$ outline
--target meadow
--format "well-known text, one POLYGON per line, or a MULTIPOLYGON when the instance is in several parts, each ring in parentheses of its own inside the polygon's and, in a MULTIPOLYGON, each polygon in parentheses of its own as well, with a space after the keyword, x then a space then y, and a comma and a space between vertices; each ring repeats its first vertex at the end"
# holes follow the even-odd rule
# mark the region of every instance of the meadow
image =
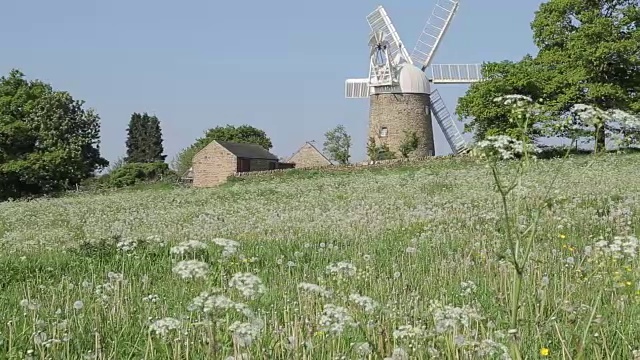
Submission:
MULTIPOLYGON (((640 359, 640 276, 638 207, 640 203, 640 156, 613 154, 531 162, 507 198, 509 223, 486 160, 453 159, 383 170, 246 180, 214 189, 183 189, 127 191, 0 204, 0 359, 518 359, 640 359), (528 250, 521 283, 515 282, 509 238, 522 239, 528 250), (521 289, 513 320, 513 295, 521 289)), ((514 176, 515 164, 506 162, 497 165, 505 177, 514 176)))

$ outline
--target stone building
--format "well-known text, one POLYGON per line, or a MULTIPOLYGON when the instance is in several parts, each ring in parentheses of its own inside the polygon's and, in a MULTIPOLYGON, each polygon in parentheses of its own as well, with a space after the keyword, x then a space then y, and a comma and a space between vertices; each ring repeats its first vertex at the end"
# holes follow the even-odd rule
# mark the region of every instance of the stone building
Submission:
POLYGON ((237 172, 241 172, 273 170, 278 168, 278 157, 257 144, 225 142, 213 141, 200 151, 193 157, 192 170, 192 183, 194 187, 212 187, 224 183, 232 175, 237 172))
POLYGON ((332 162, 310 142, 306 142, 303 146, 294 153, 287 161, 289 163, 294 163, 296 168, 305 168, 327 166, 332 165, 332 162))
POLYGON ((429 103, 430 84, 424 72, 415 66, 406 63, 401 65, 398 77, 400 85, 389 90, 378 90, 370 96, 369 137, 374 139, 376 145, 388 144, 390 150, 400 157, 400 146, 405 141, 407 132, 415 132, 418 139, 418 148, 409 156, 416 157, 431 156, 435 155, 433 128, 429 108, 429 103))

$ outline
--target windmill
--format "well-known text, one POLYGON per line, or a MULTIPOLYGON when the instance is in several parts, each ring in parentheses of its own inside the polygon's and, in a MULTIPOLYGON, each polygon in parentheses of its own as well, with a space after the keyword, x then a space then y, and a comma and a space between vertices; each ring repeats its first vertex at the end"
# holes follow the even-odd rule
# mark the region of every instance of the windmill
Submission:
POLYGON ((371 29, 371 35, 369 41, 370 51, 369 78, 349 79, 345 82, 345 98, 370 98, 369 135, 377 144, 386 143, 391 151, 397 152, 407 132, 414 132, 419 140, 419 145, 413 155, 420 156, 436 155, 433 137, 432 116, 436 119, 452 151, 457 154, 468 152, 468 147, 438 91, 431 91, 431 84, 468 84, 481 81, 481 64, 432 64, 431 62, 459 6, 459 0, 437 0, 437 3, 419 37, 413 52, 409 55, 384 8, 380 5, 366 17, 371 29))

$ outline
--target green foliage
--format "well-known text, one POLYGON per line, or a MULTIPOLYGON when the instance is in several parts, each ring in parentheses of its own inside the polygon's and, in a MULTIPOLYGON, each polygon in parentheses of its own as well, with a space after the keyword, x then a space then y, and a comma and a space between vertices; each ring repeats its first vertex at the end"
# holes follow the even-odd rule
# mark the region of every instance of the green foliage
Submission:
POLYGON ((273 147, 272 143, 270 139, 263 130, 258 129, 249 125, 241 125, 239 126, 228 125, 224 126, 218 126, 205 132, 204 136, 196 140, 196 142, 189 147, 182 150, 174 159, 172 163, 172 167, 179 175, 183 175, 191 167, 193 156, 210 143, 215 140, 220 141, 257 144, 268 150, 273 147))
POLYGON ((182 176, 187 173, 187 172, 192 165, 192 158, 202 149, 195 146, 196 145, 192 145, 183 149, 176 155, 172 161, 171 168, 180 176, 182 176))
POLYGON ((495 63, 483 63, 482 72, 485 80, 471 85, 465 96, 460 97, 456 112, 460 118, 471 118, 470 122, 465 125, 465 131, 474 133, 475 140, 479 141, 488 136, 503 135, 511 135, 518 125, 509 121, 510 110, 506 107, 497 105, 494 100, 497 96, 509 94, 519 94, 528 96, 535 100, 543 98, 543 89, 544 77, 539 68, 532 57, 528 56, 518 62, 506 61, 495 63))
POLYGON ((74 100, 68 92, 53 90, 52 86, 37 80, 29 81, 24 78, 24 74, 17 70, 12 70, 8 77, 0 77, 0 201, 9 198, 45 194, 63 190, 92 176, 95 171, 108 165, 107 161, 99 155, 99 133, 100 127, 99 116, 92 110, 83 109, 84 101, 74 100))
POLYGON ((168 164, 158 161, 160 162, 142 163, 126 163, 108 175, 108 180, 107 184, 111 187, 115 187, 117 188, 135 185, 144 182, 153 182, 161 180, 172 173, 169 169, 168 164))
POLYGON ((162 131, 160 125, 159 119, 155 116, 150 116, 145 112, 144 114, 132 113, 130 121, 127 131, 128 135, 126 140, 127 156, 124 161, 128 163, 146 163, 150 162, 165 161, 166 155, 161 154, 164 152, 163 145, 162 131))
POLYGON ((370 160, 374 161, 387 160, 395 159, 396 157, 394 152, 390 150, 387 144, 385 143, 378 145, 373 137, 370 137, 367 146, 367 154, 370 160))
POLYGON ((534 137, 543 135, 564 137, 583 136, 597 137, 600 150, 604 145, 606 132, 611 136, 617 131, 608 124, 600 127, 586 124, 568 113, 574 104, 587 104, 603 110, 618 109, 633 113, 640 112, 640 32, 640 7, 636 0, 609 0, 595 1, 573 0, 550 0, 540 5, 532 25, 534 41, 540 50, 535 57, 528 56, 518 62, 488 63, 482 67, 487 81, 472 85, 461 101, 456 112, 459 116, 473 118, 466 131, 474 130, 476 139, 482 139, 490 132, 494 134, 507 134, 507 130, 515 126, 506 121, 506 110, 490 104, 493 97, 509 94, 527 95, 536 101, 544 100, 543 114, 530 129, 530 135, 534 137), (570 126, 555 126, 558 119, 568 118, 570 126), (580 132, 573 131, 580 127, 580 132))
POLYGON ((351 137, 346 131, 343 125, 339 125, 325 134, 326 141, 323 143, 324 148, 324 152, 330 155, 331 160, 335 160, 340 164, 348 164, 350 159, 351 137))
POLYGON ((419 139, 415 131, 405 131, 405 136, 399 148, 399 150, 403 158, 408 158, 409 154, 417 149, 419 144, 419 139))
POLYGON ((111 173, 121 167, 126 164, 125 160, 123 157, 119 157, 114 161, 111 162, 106 170, 107 173, 111 173))

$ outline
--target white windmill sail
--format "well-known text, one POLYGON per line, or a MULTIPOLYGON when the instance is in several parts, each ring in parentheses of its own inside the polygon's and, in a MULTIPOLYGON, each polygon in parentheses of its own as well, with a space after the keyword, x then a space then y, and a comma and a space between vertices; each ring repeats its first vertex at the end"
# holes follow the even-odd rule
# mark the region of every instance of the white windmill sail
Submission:
POLYGON ((429 68, 431 74, 430 78, 434 84, 468 84, 481 81, 482 79, 481 69, 482 65, 480 64, 431 64, 429 68))
POLYGON ((370 81, 368 77, 363 79, 347 79, 345 82, 345 98, 368 98, 369 96, 370 81))
POLYGON ((457 10, 459 4, 458 0, 438 0, 434 9, 417 41, 416 45, 411 55, 414 64, 422 67, 423 70, 429 66, 433 56, 449 26, 454 15, 457 10))
MULTIPOLYGON (((409 55, 388 15, 383 7, 379 6, 366 17, 372 32, 369 44, 371 48, 369 78, 349 79, 345 81, 345 98, 366 98, 378 92, 378 86, 397 86, 395 76, 396 66, 403 62, 407 62, 420 67, 423 72, 430 68, 430 81, 434 84, 467 84, 482 80, 481 64, 431 64, 432 59, 446 32, 458 8, 459 0, 437 0, 437 3, 419 37, 413 52, 409 55)), ((454 153, 459 154, 468 151, 467 144, 445 104, 438 91, 434 90, 430 95, 429 110, 443 132, 446 140, 454 153)))
POLYGON ((466 142, 462 136, 455 123, 442 98, 437 90, 434 90, 430 95, 430 106, 433 117, 434 117, 442 130, 446 140, 454 153, 459 154, 466 152, 468 149, 466 145, 466 142))
POLYGON ((388 15, 382 6, 378 6, 374 11, 367 16, 367 21, 373 33, 381 32, 385 35, 384 39, 388 41, 390 59, 395 60, 400 55, 402 55, 400 59, 411 63, 411 59, 408 53, 388 15))
MULTIPOLYGON (((435 7, 420 35, 411 56, 414 63, 424 71, 431 66, 431 82, 435 84, 470 83, 480 80, 480 65, 455 64, 447 65, 432 65, 431 61, 450 25, 459 5, 459 0, 438 0, 435 7)), ((466 142, 457 127, 438 91, 434 90, 430 95, 430 109, 433 116, 440 127, 452 151, 457 154, 467 152, 466 142)))

